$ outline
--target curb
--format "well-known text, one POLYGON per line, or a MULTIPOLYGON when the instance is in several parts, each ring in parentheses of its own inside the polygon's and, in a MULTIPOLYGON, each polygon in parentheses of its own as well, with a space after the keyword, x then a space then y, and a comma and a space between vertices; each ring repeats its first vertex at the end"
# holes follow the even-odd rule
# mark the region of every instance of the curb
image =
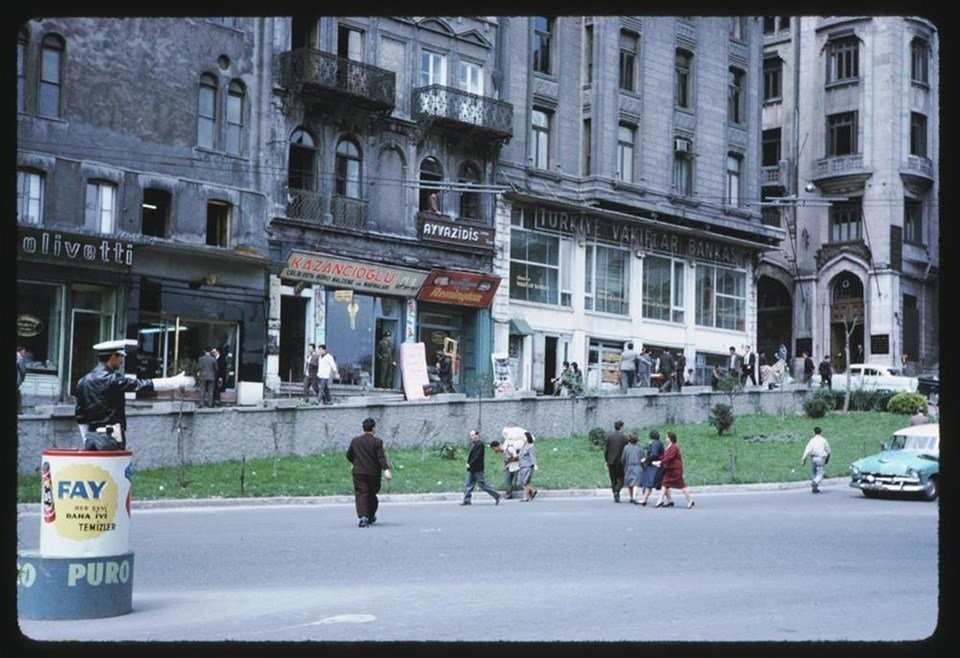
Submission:
MULTIPOLYGON (((280 497, 137 500, 132 501, 132 509, 140 510, 194 508, 290 505, 309 505, 354 504, 353 495, 280 497)), ((722 485, 705 485, 690 488, 696 494, 703 494, 804 489, 809 487, 809 480, 787 482, 722 485)), ((462 492, 394 494, 379 492, 380 502, 459 502, 462 498, 462 492)), ((582 498, 591 497, 604 498, 612 494, 609 488, 597 489, 569 489, 559 490, 539 489, 539 498, 582 498)), ((17 514, 40 514, 41 503, 17 503, 17 514)), ((823 479, 821 489, 844 485, 849 481, 848 477, 823 479)))

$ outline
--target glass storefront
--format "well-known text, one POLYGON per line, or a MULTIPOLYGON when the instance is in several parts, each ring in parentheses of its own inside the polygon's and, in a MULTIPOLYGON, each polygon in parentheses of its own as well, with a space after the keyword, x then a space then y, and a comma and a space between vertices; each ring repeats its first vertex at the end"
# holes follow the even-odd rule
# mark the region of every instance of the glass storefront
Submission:
POLYGON ((184 371, 192 375, 196 374, 198 360, 205 348, 217 348, 226 361, 226 388, 236 388, 236 349, 239 329, 236 323, 201 320, 180 316, 172 316, 141 312, 140 322, 128 328, 128 335, 136 334, 138 342, 137 355, 128 359, 125 365, 125 372, 144 378, 169 377, 184 371))
MULTIPOLYGON (((336 361, 341 378, 339 383, 348 385, 371 386, 378 380, 374 358, 377 343, 387 331, 391 332, 395 347, 399 345, 405 309, 404 300, 396 297, 366 295, 348 290, 328 290, 325 295, 324 342, 336 361)), ((399 371, 395 368, 394 386, 399 386, 399 371)))
POLYGON ((61 337, 63 329, 63 285, 19 281, 17 285, 18 296, 17 303, 17 344, 26 346, 30 354, 27 363, 28 374, 58 376, 61 362, 61 337))

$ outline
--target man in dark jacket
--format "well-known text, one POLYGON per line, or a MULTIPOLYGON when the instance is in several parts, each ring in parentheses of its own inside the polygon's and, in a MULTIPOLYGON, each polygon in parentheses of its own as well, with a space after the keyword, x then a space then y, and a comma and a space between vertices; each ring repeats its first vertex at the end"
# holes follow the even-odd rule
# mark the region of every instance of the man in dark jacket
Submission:
POLYGON ((77 385, 75 415, 84 443, 84 450, 125 450, 127 437, 125 409, 125 392, 173 390, 195 385, 195 378, 182 374, 167 378, 143 379, 128 378, 121 371, 128 346, 136 346, 138 342, 129 338, 103 342, 94 346, 100 362, 93 370, 80 379, 77 385))
POLYGON ((667 348, 661 351, 660 360, 660 372, 662 376, 660 392, 668 392, 674 390, 675 380, 675 360, 672 353, 667 348))
POLYGON ((615 503, 620 503, 620 491, 624 485, 624 469, 621 456, 624 447, 628 441, 627 437, 622 433, 624 423, 621 419, 614 422, 615 431, 606 435, 604 449, 604 458, 608 470, 615 503))
POLYGON ((460 505, 472 505, 471 498, 474 487, 478 486, 494 498, 496 505, 500 503, 500 496, 498 492, 485 482, 484 453, 485 446, 480 439, 480 431, 475 429, 469 432, 470 449, 466 465, 466 476, 464 486, 464 498, 460 505))
POLYGON ((205 406, 212 407, 214 400, 214 390, 216 386, 217 374, 217 360, 210 347, 206 347, 198 362, 199 377, 201 385, 201 393, 199 407, 201 408, 205 406))
POLYGON ((352 475, 355 497, 355 505, 360 527, 366 527, 376 522, 376 514, 379 502, 377 496, 382 484, 381 475, 390 481, 393 477, 385 453, 382 440, 374 435, 376 423, 373 418, 367 418, 362 422, 363 434, 352 439, 346 453, 346 457, 352 464, 352 475))
POLYGON ((677 392, 681 392, 684 382, 684 378, 686 370, 686 358, 682 350, 678 350, 677 352, 675 364, 675 383, 677 392))
POLYGON ((821 379, 821 387, 825 387, 832 390, 832 378, 833 370, 829 355, 825 355, 818 368, 821 379))

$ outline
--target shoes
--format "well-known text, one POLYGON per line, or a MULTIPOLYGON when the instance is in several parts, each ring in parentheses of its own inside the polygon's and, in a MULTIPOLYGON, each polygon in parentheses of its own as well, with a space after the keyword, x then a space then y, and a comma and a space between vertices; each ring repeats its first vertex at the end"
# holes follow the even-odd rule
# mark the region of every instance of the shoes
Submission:
POLYGON ((674 506, 674 502, 672 501, 665 505, 665 507, 672 507, 674 506))
POLYGON ((647 502, 646 501, 642 501, 638 503, 641 506, 646 506, 647 504, 647 502))
POLYGON ((620 501, 620 495, 617 491, 613 494, 614 500, 617 503, 621 502, 620 501))
POLYGON ((813 485, 812 488, 812 493, 819 493, 819 488, 817 485, 813 485))
POLYGON ((371 516, 368 521, 368 525, 373 525, 377 520, 375 516, 371 516))
POLYGON ((691 501, 687 506, 687 508, 693 508, 695 504, 695 501, 691 501))
POLYGON ((533 490, 530 495, 531 502, 538 492, 538 490, 533 490))
POLYGON ((495 499, 495 505, 499 505, 502 497, 498 495, 495 499))
POLYGON ((633 499, 631 499, 628 501, 632 504, 637 505, 639 504, 637 500, 633 499))
POLYGON ((367 517, 362 515, 359 519, 358 527, 363 528, 368 526, 369 522, 367 517))
POLYGON ((662 502, 664 501, 659 501, 653 506, 659 508, 659 507, 663 507, 666 505, 662 502))
POLYGON ((468 500, 466 500, 462 502, 461 501, 460 506, 468 506, 472 504, 472 502, 468 500))

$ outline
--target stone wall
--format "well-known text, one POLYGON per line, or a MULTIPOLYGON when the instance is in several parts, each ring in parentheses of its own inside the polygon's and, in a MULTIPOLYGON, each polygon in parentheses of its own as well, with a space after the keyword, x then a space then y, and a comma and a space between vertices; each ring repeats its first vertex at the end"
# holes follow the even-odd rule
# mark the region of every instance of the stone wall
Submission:
MULTIPOLYGON (((628 395, 608 395, 586 398, 542 397, 527 393, 496 399, 467 398, 461 394, 444 395, 421 402, 394 401, 386 402, 364 398, 351 398, 330 407, 301 406, 294 400, 272 400, 259 407, 231 407, 197 410, 192 402, 184 402, 182 412, 178 403, 157 403, 148 408, 128 407, 128 446, 133 452, 133 468, 142 469, 178 465, 178 433, 182 441, 185 464, 269 457, 344 451, 352 437, 361 433, 361 421, 368 416, 376 419, 378 435, 391 447, 434 447, 447 442, 464 442, 469 429, 480 426, 485 443, 499 436, 501 427, 518 424, 537 436, 557 438, 584 435, 593 427, 611 428, 615 420, 624 419, 627 429, 671 422, 704 422, 713 404, 730 402, 727 396, 702 387, 688 387, 681 393, 659 394, 655 389, 631 391, 628 395)), ((80 436, 73 418, 73 407, 65 405, 18 418, 18 474, 38 474, 43 448, 71 449, 80 447, 80 436)), ((736 396, 733 414, 797 412, 810 391, 795 386, 775 391, 755 389, 736 396)))

